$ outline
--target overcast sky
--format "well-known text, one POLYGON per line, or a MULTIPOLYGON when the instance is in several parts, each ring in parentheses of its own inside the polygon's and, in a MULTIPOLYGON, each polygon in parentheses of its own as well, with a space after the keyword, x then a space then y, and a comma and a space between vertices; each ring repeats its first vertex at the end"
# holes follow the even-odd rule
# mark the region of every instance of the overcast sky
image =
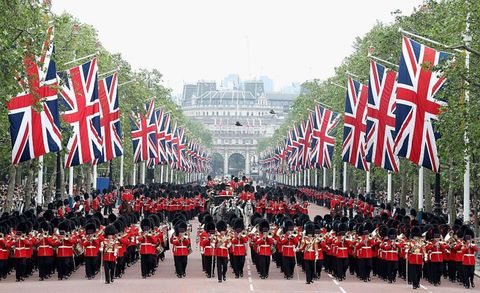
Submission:
POLYGON ((230 73, 238 73, 242 79, 246 79, 266 75, 273 79, 276 91, 294 82, 300 82, 314 78, 324 79, 332 75, 335 66, 339 65, 344 57, 352 52, 352 45, 356 36, 363 36, 378 21, 393 22, 392 11, 399 9, 405 14, 410 14, 415 7, 421 4, 423 0, 307 0, 172 0, 168 1, 142 0, 131 1, 117 0, 53 0, 53 12, 60 13, 65 11, 73 15, 81 21, 92 25, 98 30, 101 43, 111 52, 120 53, 135 68, 156 68, 164 74, 165 85, 172 88, 176 94, 181 92, 184 83, 200 80, 221 80, 230 73))

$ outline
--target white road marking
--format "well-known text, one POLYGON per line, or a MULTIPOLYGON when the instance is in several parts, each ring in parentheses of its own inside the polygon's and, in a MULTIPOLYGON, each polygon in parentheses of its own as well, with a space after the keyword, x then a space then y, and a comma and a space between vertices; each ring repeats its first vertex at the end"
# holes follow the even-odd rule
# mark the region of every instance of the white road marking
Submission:
POLYGON ((249 269, 248 274, 250 277, 251 275, 251 271, 249 269))
POLYGON ((251 283, 250 286, 250 291, 254 291, 253 285, 251 283))
POLYGON ((331 278, 332 278, 334 277, 330 274, 327 275, 331 278))
POLYGON ((252 279, 253 278, 249 277, 248 278, 249 283, 252 283, 252 279))
POLYGON ((338 288, 340 289, 342 293, 347 293, 346 290, 345 290, 341 287, 338 288))
POLYGON ((332 281, 338 286, 339 284, 337 280, 333 279, 332 281))
POLYGON ((420 286, 421 288, 425 290, 428 290, 425 286, 421 285, 420 286))

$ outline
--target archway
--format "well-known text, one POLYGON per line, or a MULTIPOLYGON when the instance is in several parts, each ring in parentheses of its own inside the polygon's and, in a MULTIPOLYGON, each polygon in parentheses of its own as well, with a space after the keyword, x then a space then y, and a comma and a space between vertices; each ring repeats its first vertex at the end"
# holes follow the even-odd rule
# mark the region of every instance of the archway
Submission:
POLYGON ((212 166, 213 164, 212 177, 221 176, 219 177, 223 176, 224 172, 224 159, 222 155, 218 153, 213 153, 212 160, 213 158, 212 166))
POLYGON ((229 157, 228 162, 228 174, 231 175, 239 176, 245 172, 245 158, 242 154, 236 153, 234 153, 229 157))

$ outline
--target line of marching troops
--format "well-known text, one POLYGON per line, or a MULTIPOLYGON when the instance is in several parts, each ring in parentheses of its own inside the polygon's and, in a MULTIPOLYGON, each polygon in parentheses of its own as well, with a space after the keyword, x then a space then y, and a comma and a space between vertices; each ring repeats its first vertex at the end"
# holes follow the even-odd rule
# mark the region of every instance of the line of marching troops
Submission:
POLYGON ((248 252, 261 278, 268 278, 271 260, 280 269, 286 279, 299 278, 299 270, 304 270, 307 285, 320 277, 323 269, 341 281, 345 279, 347 272, 368 283, 375 275, 389 282, 395 282, 397 275, 418 288, 422 275, 434 285, 439 285, 442 276, 447 277, 453 282, 457 281, 467 288, 474 287, 473 278, 476 253, 478 249, 473 240, 474 234, 470 228, 457 222, 450 227, 440 218, 426 214, 422 224, 399 208, 393 215, 387 206, 377 217, 369 215, 372 202, 354 198, 353 208, 354 212, 350 214, 348 205, 351 199, 328 191, 316 191, 312 189, 299 189, 279 188, 265 190, 255 195, 254 206, 261 201, 278 205, 289 206, 300 198, 331 207, 334 215, 316 216, 312 219, 300 208, 294 213, 276 213, 269 217, 264 209, 250 217, 251 226, 245 227, 244 220, 233 215, 226 221, 214 221, 213 217, 198 206, 205 200, 195 200, 197 193, 192 193, 185 199, 174 197, 152 196, 154 190, 149 189, 137 191, 133 200, 126 194, 126 201, 141 206, 140 211, 105 217, 99 211, 85 215, 71 211, 61 217, 52 210, 34 212, 30 210, 21 215, 4 213, 0 218, 0 277, 4 278, 15 268, 16 281, 22 281, 38 269, 40 280, 48 279, 56 270, 59 279, 67 279, 81 264, 85 264, 85 278, 92 279, 103 269, 106 283, 111 283, 125 272, 125 268, 140 260, 142 278, 154 275, 160 260, 165 259, 165 251, 172 249, 176 275, 180 278, 185 277, 188 257, 192 250, 189 220, 197 215, 201 224, 196 240, 202 255, 202 267, 207 277, 214 277, 215 271, 219 282, 225 282, 229 259, 236 279, 243 277, 245 258, 248 252), (183 208, 172 211, 167 208, 172 201, 183 208), (348 210, 341 214, 335 214, 340 204, 340 211, 348 210), (285 203, 283 194, 289 199, 289 203, 285 203), (187 203, 187 198, 193 205, 193 210, 187 203), (145 208, 148 204, 154 208, 145 208))

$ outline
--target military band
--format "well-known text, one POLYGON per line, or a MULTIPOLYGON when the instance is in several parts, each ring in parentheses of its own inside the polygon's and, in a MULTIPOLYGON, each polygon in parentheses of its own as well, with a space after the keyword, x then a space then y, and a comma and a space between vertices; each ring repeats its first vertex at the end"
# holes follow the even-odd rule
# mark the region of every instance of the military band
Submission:
MULTIPOLYGON (((237 187, 238 196, 233 203, 243 206, 252 205, 252 214, 248 217, 229 212, 220 219, 218 214, 210 214, 208 207, 208 194, 204 188, 174 187, 176 196, 170 196, 167 187, 122 189, 120 213, 104 216, 101 212, 102 204, 108 213, 111 206, 117 199, 107 192, 107 200, 98 200, 99 195, 77 199, 73 209, 68 209, 68 203, 61 201, 45 210, 28 211, 23 214, 3 214, 0 220, 0 278, 6 278, 14 269, 16 281, 21 282, 37 271, 41 282, 57 273, 59 280, 68 279, 76 269, 84 265, 86 280, 98 279, 98 273, 109 284, 122 277, 126 269, 140 259, 140 274, 143 279, 153 276, 170 249, 174 262, 174 272, 178 278, 186 277, 188 258, 194 248, 191 243, 192 226, 189 221, 198 216, 200 224, 197 230, 196 248, 200 251, 202 259, 201 269, 209 279, 216 276, 219 283, 227 281, 229 265, 235 278, 243 278, 246 258, 249 253, 260 279, 269 278, 272 262, 287 280, 300 278, 300 271, 304 272, 306 285, 321 279, 323 269, 339 281, 345 280, 347 272, 368 283, 375 276, 389 283, 397 282, 397 278, 405 280, 416 290, 424 280, 438 287, 444 278, 461 284, 466 288, 474 287, 475 260, 478 248, 473 230, 459 221, 449 225, 441 218, 426 214, 423 223, 418 222, 415 210, 407 216, 406 210, 397 208, 394 212, 389 205, 382 204, 373 217, 374 203, 368 199, 337 194, 329 190, 299 189, 264 189, 244 184, 237 187), (330 214, 309 218, 308 204, 317 204, 330 208, 330 214), (178 196, 182 191, 186 196, 178 196)), ((211 188, 219 194, 215 184, 210 183, 211 188)))

